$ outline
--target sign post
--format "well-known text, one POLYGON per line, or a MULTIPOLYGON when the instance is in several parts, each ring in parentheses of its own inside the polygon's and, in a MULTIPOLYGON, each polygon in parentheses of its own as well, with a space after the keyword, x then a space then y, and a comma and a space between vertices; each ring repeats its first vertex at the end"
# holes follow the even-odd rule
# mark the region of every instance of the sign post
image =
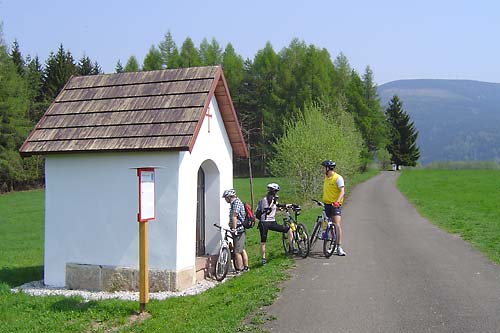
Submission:
POLYGON ((148 221, 155 219, 155 196, 154 198, 155 177, 154 168, 137 168, 137 175, 139 179, 139 211, 138 215, 139 229, 139 291, 140 313, 143 313, 149 300, 149 285, 148 252, 148 221))

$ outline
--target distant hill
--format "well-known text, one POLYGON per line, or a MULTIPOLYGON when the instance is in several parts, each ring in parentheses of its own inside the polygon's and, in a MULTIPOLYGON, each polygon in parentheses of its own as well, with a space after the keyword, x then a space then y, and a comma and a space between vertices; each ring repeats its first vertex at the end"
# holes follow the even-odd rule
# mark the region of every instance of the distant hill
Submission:
POLYGON ((493 160, 500 161, 500 83, 493 83, 465 80, 434 80, 421 79, 417 80, 402 80, 394 81, 378 86, 378 92, 385 110, 393 95, 398 95, 403 102, 403 109, 409 114, 419 133, 418 144, 421 152, 420 163, 425 164, 434 161, 452 160, 456 161, 493 160))

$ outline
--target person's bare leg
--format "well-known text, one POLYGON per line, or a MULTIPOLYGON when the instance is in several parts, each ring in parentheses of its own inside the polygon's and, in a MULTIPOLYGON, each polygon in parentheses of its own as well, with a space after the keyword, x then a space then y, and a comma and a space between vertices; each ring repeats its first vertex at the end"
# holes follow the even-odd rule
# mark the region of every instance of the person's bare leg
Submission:
POLYGON ((337 228, 337 244, 340 245, 342 240, 342 236, 341 221, 341 216, 337 216, 339 215, 333 217, 333 221, 337 228))
POLYGON ((241 270, 243 268, 242 265, 242 257, 241 253, 235 253, 235 267, 236 265, 235 269, 237 270, 241 270))
POLYGON ((293 232, 291 228, 290 228, 287 233, 289 246, 292 248, 293 248, 293 232))
POLYGON ((242 256, 243 267, 241 268, 248 267, 248 256, 246 250, 244 249, 241 254, 242 256))

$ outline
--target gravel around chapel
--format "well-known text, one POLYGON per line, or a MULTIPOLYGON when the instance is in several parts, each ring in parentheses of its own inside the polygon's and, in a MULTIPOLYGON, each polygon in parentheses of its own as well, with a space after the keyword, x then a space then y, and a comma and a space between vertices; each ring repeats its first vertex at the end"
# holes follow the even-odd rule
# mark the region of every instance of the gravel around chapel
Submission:
MULTIPOLYGON (((111 299, 118 299, 132 301, 139 301, 139 292, 120 291, 114 292, 93 291, 79 290, 71 290, 63 288, 45 286, 42 281, 33 281, 11 289, 13 293, 22 292, 34 296, 64 296, 66 297, 81 296, 85 301, 111 299)), ((157 292, 149 292, 149 298, 152 299, 163 300, 170 297, 174 297, 192 295, 198 294, 219 284, 220 283, 213 280, 204 280, 197 283, 193 286, 184 290, 176 292, 171 291, 157 292)))

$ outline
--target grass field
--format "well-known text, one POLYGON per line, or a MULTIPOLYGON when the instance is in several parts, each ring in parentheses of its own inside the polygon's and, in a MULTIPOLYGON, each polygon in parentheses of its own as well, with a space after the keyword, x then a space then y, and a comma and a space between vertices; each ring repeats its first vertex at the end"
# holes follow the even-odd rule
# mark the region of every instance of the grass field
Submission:
MULTIPOLYGON (((43 231, 44 191, 30 191, 9 194, 0 196, 0 299, 0 332, 89 332, 93 331, 146 332, 227 332, 259 330, 259 325, 266 320, 273 320, 259 310, 263 306, 271 304, 278 294, 280 282, 288 278, 287 270, 294 265, 293 259, 283 256, 280 234, 270 232, 266 249, 269 262, 264 266, 260 266, 259 242, 258 230, 254 228, 248 231, 246 244, 250 260, 251 271, 196 296, 172 298, 162 301, 152 300, 147 304, 148 319, 141 322, 131 322, 138 309, 138 302, 113 300, 84 302, 80 297, 65 298, 60 296, 34 297, 20 293, 14 294, 10 292, 10 288, 28 282, 43 279, 43 231)), ((282 203, 294 202, 284 180, 272 178, 254 178, 255 202, 265 194, 266 184, 270 182, 277 182, 283 187, 279 197, 282 203)), ((235 179, 234 185, 241 199, 250 203, 249 179, 235 179)), ((299 219, 310 228, 319 212, 319 208, 305 208, 299 219)), ((376 174, 374 171, 348 181, 348 190, 355 184, 376 174)))
POLYGON ((407 170, 402 173, 398 180, 398 188, 417 208, 419 212, 433 223, 450 233, 459 235, 495 262, 500 263, 500 170, 407 170))

